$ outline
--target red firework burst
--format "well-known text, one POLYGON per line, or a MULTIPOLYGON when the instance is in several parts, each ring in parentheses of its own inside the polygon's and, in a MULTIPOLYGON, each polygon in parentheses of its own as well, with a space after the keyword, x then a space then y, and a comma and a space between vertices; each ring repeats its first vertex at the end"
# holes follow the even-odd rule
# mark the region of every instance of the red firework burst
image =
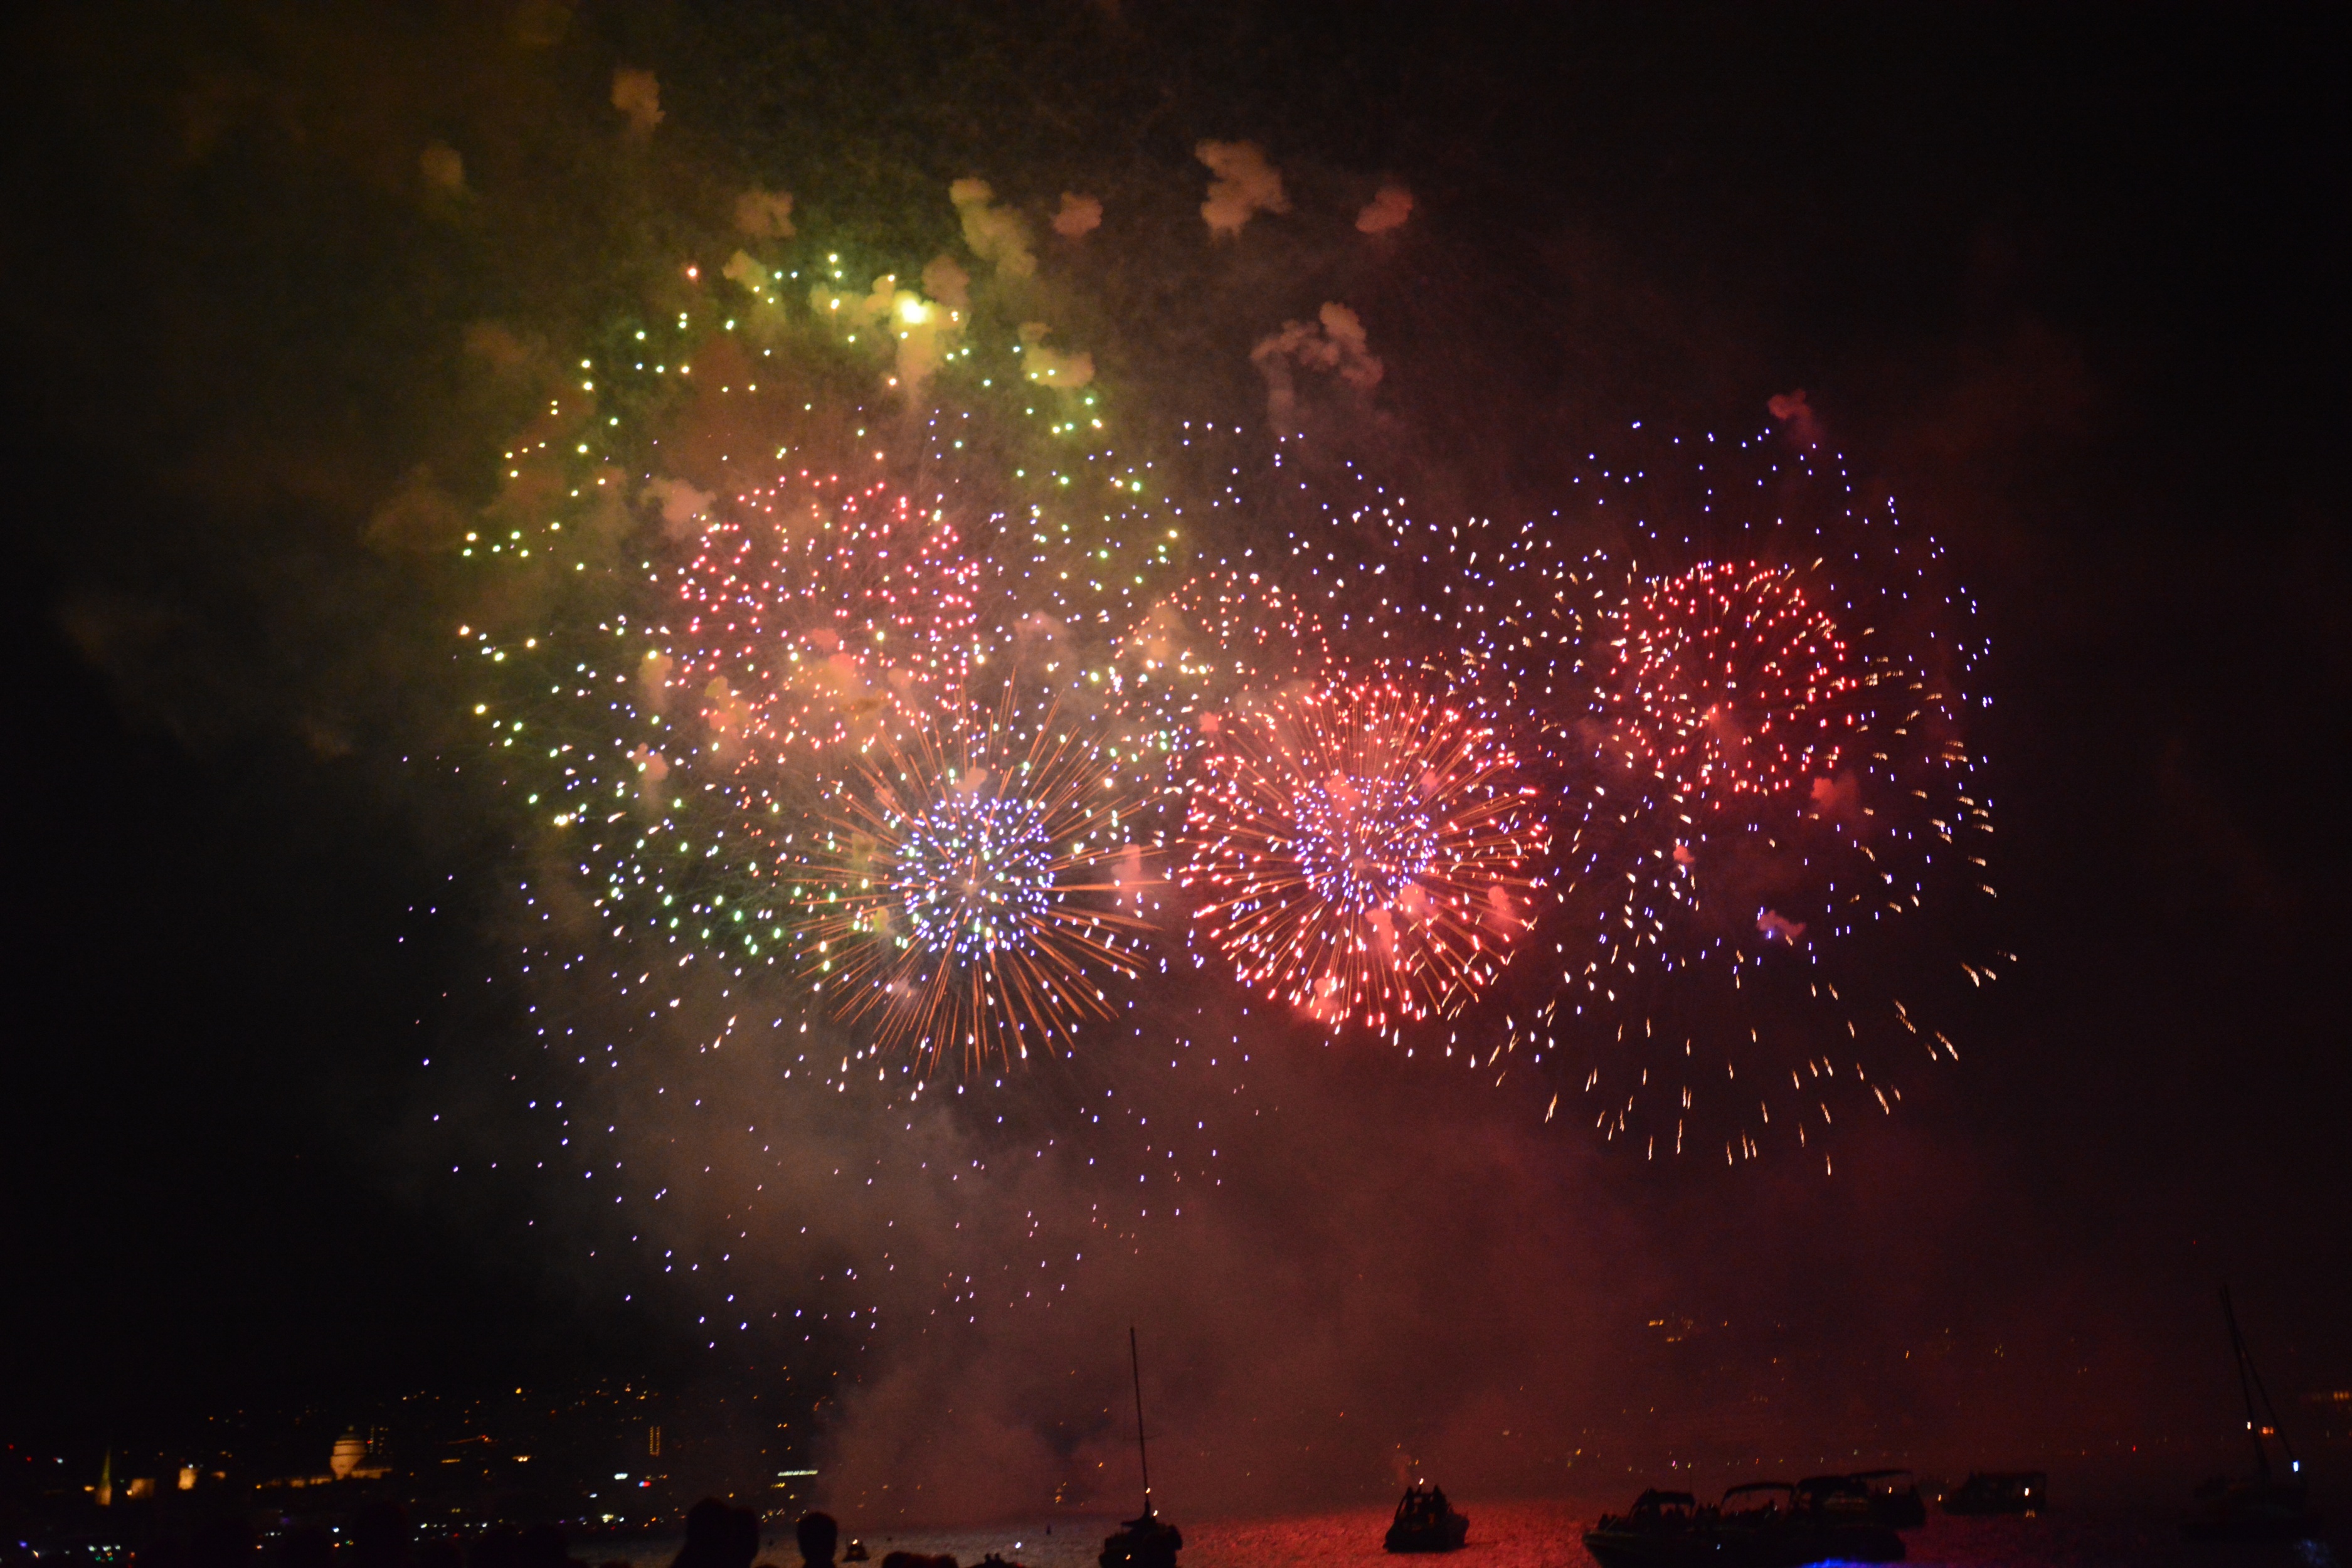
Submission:
POLYGON ((1835 773, 1865 715, 1856 700, 1865 683, 1864 664, 1799 569, 1757 563, 1711 563, 1642 585, 1616 617, 1613 662, 1601 675, 1601 703, 1613 750, 1661 777, 1691 803, 1722 806, 1738 797, 1776 797, 1835 773))
POLYGON ((1353 1022, 1378 1031, 1459 1007, 1496 977, 1528 924, 1549 835, 1511 749, 1461 705, 1387 679, 1328 685, 1274 698, 1222 728, 1185 827, 1190 855, 1181 885, 1209 893, 1193 919, 1234 963, 1241 980, 1337 1030, 1353 1022))

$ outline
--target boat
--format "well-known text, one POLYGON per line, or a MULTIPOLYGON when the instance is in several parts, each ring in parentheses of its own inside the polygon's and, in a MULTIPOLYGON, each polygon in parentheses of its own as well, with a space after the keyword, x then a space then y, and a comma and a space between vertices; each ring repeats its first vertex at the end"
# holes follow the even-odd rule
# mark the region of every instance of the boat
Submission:
POLYGON ((1852 1479, 1864 1487, 1869 1499, 1871 1522, 1899 1531, 1924 1527, 1927 1514, 1913 1473, 1906 1468, 1883 1468, 1856 1473, 1852 1479))
POLYGON ((1711 1510, 1703 1510, 1690 1492, 1646 1489, 1623 1515, 1604 1514, 1582 1538, 1587 1551, 1604 1568, 1680 1568, 1681 1564, 1738 1561, 1717 1555, 1711 1510))
POLYGON ((1385 1549, 1391 1553, 1450 1552, 1464 1547, 1469 1521, 1466 1517, 1452 1508, 1442 1489, 1415 1484, 1405 1490, 1384 1540, 1385 1549))
POLYGON ((1885 1469, 1865 1472, 1811 1477, 1795 1483, 1792 1515, 1823 1529, 1866 1529, 1884 1532, 1921 1526, 1925 1521, 1925 1510, 1908 1470, 1885 1469))
POLYGON ((2243 1340, 2226 1286, 2220 1294, 2245 1405, 2246 1428, 2256 1457, 2255 1475, 2244 1478, 2217 1477, 2199 1486, 2183 1523, 2184 1535, 2194 1542, 2294 1541, 2315 1537, 2321 1520, 2309 1507, 2306 1484, 2297 1458, 2278 1423, 2276 1413, 2243 1340), (2268 1441, 2276 1441, 2285 1463, 2285 1475, 2273 1472, 2268 1441))
POLYGON ((1872 1521, 1872 1503, 1867 1487, 1856 1476, 1841 1474, 1809 1477, 1795 1485, 1797 1511, 1822 1522, 1864 1524, 1872 1521))
MULTIPOLYGON (((1868 1482, 1857 1474, 1806 1478, 1789 1489, 1785 1510, 1775 1529, 1759 1531, 1759 1544, 1770 1554, 1758 1560, 1787 1565, 1826 1561, 1879 1563, 1904 1561, 1907 1552, 1897 1530, 1879 1517, 1880 1508, 1868 1482)), ((1734 1496, 1743 1489, 1727 1491, 1721 1513, 1731 1518, 1734 1496)))
POLYGON ((1143 1510, 1137 1519, 1122 1521, 1118 1530, 1106 1539, 1098 1558, 1099 1568, 1176 1568, 1177 1555, 1183 1543, 1179 1528, 1157 1516, 1150 1479, 1139 1376, 1139 1353, 1135 1329, 1130 1325, 1130 1362, 1138 1423, 1139 1453, 1143 1488, 1143 1510))
POLYGON ((1728 1489, 1717 1506, 1702 1506, 1688 1492, 1647 1490, 1624 1515, 1605 1515, 1583 1538, 1588 1551, 1604 1568, 1794 1568, 1822 1562, 1873 1563, 1903 1561, 1906 1552, 1897 1531, 1869 1520, 1868 1494, 1849 1477, 1812 1478, 1813 1484, 1770 1481, 1747 1483, 1728 1489), (1825 1508, 1826 1499, 1848 1499, 1850 1506, 1825 1508))
POLYGON ((1122 1522, 1120 1529, 1106 1539, 1097 1561, 1101 1568, 1174 1568, 1183 1542, 1178 1528, 1148 1510, 1139 1518, 1122 1522))
POLYGON ((1958 1488, 1944 1497, 1941 1505, 1946 1513, 1958 1516, 2016 1515, 2034 1518, 2046 1505, 2046 1471, 1971 1472, 1958 1488))
POLYGON ((1780 1552, 1790 1544, 1783 1540, 1798 1510, 1798 1489, 1785 1482, 1750 1482, 1728 1489, 1713 1511, 1712 1529, 1718 1541, 1717 1554, 1706 1560, 1739 1563, 1776 1563, 1781 1561, 1780 1552))

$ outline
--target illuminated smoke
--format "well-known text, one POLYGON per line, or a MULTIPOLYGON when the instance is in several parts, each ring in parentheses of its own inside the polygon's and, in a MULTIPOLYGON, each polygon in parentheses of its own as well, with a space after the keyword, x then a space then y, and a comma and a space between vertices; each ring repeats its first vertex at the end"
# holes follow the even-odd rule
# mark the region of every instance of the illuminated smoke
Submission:
POLYGON ((1064 390, 1076 390, 1087 386, 1094 379, 1095 368, 1090 352, 1066 353, 1050 347, 1044 342, 1050 331, 1044 322, 1024 322, 1020 329, 1023 346, 1024 374, 1030 382, 1064 390))
POLYGON ((1196 158, 1212 170, 1213 176, 1201 211, 1213 237, 1237 237, 1251 217, 1258 212, 1286 213, 1290 207, 1279 172, 1266 162, 1262 149, 1253 142, 1226 142, 1205 139, 1196 146, 1196 158))
POLYGON ((1268 384, 1268 415, 1278 424, 1289 424, 1299 400, 1295 368, 1333 375, 1357 392, 1368 392, 1381 382, 1385 370, 1381 361, 1369 351, 1367 334, 1358 315, 1345 305, 1328 301, 1322 306, 1316 322, 1289 321, 1253 347, 1251 357, 1268 384))
POLYGON ((648 135, 664 121, 665 113, 660 105, 658 81, 651 70, 623 68, 614 70, 611 96, 612 106, 626 118, 632 132, 640 135, 648 135))
POLYGON ((772 192, 754 185, 738 196, 735 211, 736 226, 741 233, 757 237, 778 238, 791 237, 795 232, 792 218, 793 197, 790 192, 772 192))
POLYGON ((970 306, 970 276, 963 268, 951 258, 943 255, 935 258, 925 266, 921 277, 923 289, 930 298, 953 310, 963 310, 970 306))
POLYGON ((1355 222, 1358 230, 1368 235, 1385 233, 1400 227, 1408 220, 1415 207, 1414 198, 1410 190, 1399 184, 1386 184, 1380 189, 1372 201, 1359 213, 1355 222))
POLYGON ((1768 409, 1772 417, 1785 425, 1791 439, 1801 447, 1811 448, 1820 446, 1822 432, 1814 412, 1810 407, 1804 389, 1799 388, 1790 393, 1772 395, 1768 401, 1768 409))
POLYGON ((959 216, 966 243, 976 256, 992 264, 1001 279, 1025 279, 1034 275, 1036 265, 1026 222, 1010 207, 992 205, 993 191, 986 181, 966 177, 951 184, 949 196, 959 216))
POLYGON ((1055 233, 1067 238, 1078 238, 1099 227, 1104 211, 1101 202, 1095 196, 1065 192, 1061 198, 1061 205, 1051 224, 1055 233))
POLYGON ((646 481, 642 492, 642 500, 658 507, 667 535, 673 540, 685 538, 709 517, 715 497, 711 492, 701 490, 683 479, 658 478, 646 481))
POLYGON ((419 156, 419 172, 428 186, 452 194, 463 193, 467 184, 462 156, 446 142, 435 142, 425 148, 419 156))

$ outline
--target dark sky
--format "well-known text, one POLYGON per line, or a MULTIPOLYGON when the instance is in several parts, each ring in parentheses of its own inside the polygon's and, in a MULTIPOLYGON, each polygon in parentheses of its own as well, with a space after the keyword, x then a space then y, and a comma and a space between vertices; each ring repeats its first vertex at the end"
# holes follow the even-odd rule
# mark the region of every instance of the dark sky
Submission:
MULTIPOLYGON (((1752 426, 1768 395, 1801 385, 1853 466, 1948 541, 1985 609, 2000 939, 2021 961, 1969 1030, 1970 1050, 1892 1130, 1857 1135, 1837 1186, 1750 1172, 1606 1175, 1613 1214, 1644 1234, 1643 1272, 1693 1300, 1737 1300, 1758 1257, 1720 1243, 1738 1225, 1860 1277, 1906 1273, 1940 1301, 1871 1288, 1908 1334, 1948 1309, 1984 1341, 2093 1339, 2086 1397, 2116 1432, 2178 1428, 2228 1389, 2210 1290, 2229 1279, 2281 1390, 2352 1384, 2352 1139, 2344 973, 2352 553, 2347 553, 2345 30, 2342 8, 1662 8, 1171 6, 974 8, 950 25, 922 6, 584 8, 524 62, 470 8, 47 7, 12 22, 0 320, 11 520, 10 1020, 0 1058, 0 1372, 10 1423, 67 1442, 238 1404, 685 1364, 663 1321, 592 1306, 564 1258, 507 1244, 499 1219, 436 1197, 415 1138, 419 1039, 495 1044, 502 1015, 450 1002, 494 966, 498 830, 425 766, 438 725, 417 639, 434 593, 360 545, 366 518, 419 462, 462 476, 496 420, 448 390, 458 326, 501 313, 558 334, 627 287, 660 203, 568 169, 563 114, 599 126, 614 63, 661 73, 675 190, 797 144, 803 208, 869 222, 972 166, 1036 203, 1070 183, 1194 185, 1197 136, 1257 139, 1303 191, 1402 177, 1432 237, 1411 268, 1360 286, 1407 443, 1455 457, 1431 486, 1496 511, 1538 505, 1561 432, 1605 418, 1752 426), (525 215, 505 231, 573 258, 561 288, 407 194, 416 146, 444 136, 525 215)), ((1171 363, 1203 399, 1253 384, 1228 316, 1177 310, 1184 277, 1135 268, 1100 305, 1157 322, 1108 332, 1106 363, 1136 378, 1171 363)), ((1339 264, 1308 258, 1286 308, 1307 309, 1339 264)))

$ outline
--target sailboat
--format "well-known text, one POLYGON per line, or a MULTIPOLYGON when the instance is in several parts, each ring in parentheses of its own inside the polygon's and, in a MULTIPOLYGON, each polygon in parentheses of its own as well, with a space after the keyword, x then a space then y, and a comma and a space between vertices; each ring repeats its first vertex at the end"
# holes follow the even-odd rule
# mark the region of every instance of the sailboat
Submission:
POLYGON ((1106 1539, 1098 1559, 1099 1568, 1176 1568, 1177 1553, 1183 1544, 1179 1528, 1157 1516, 1150 1479, 1139 1376, 1139 1354, 1135 1329, 1130 1325, 1130 1361, 1138 1422, 1139 1452, 1143 1483, 1143 1510, 1138 1519, 1123 1521, 1118 1531, 1106 1539))
POLYGON ((2275 1411, 2241 1333, 2227 1287, 2222 1288, 2221 1298, 2244 1401, 2247 1430, 2254 1449, 2256 1470, 2252 1478, 2216 1477, 2199 1487, 2183 1527, 2187 1538, 2199 1541, 2269 1541, 2306 1539, 2315 1533, 2320 1520, 2308 1507, 2306 1484, 2299 1462, 2278 1423, 2275 1411), (2268 1439, 2275 1439, 2286 1464, 2284 1477, 2273 1471, 2268 1439))

